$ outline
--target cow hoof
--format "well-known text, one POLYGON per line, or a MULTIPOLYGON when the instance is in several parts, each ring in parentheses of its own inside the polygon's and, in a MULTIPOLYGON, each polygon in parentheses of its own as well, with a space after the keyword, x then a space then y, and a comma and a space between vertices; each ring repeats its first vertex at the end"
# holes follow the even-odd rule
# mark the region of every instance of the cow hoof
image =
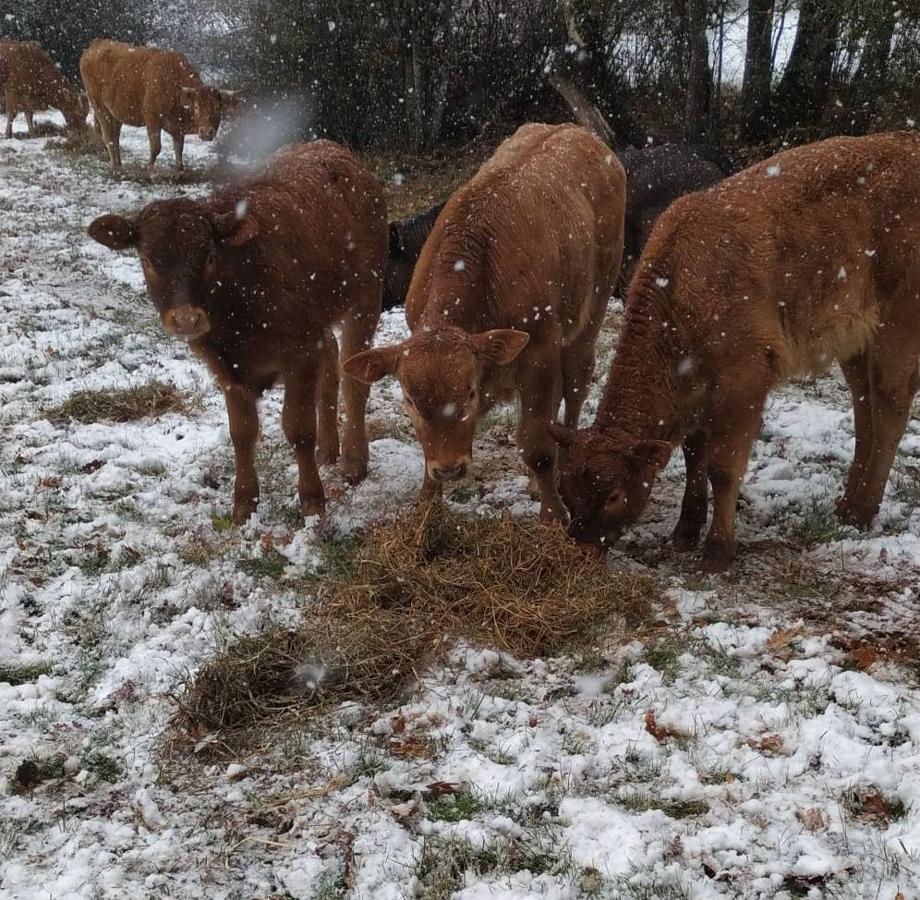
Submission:
POLYGON ((722 542, 712 542, 706 541, 701 562, 701 571, 706 574, 715 574, 728 571, 734 556, 734 549, 732 543, 722 542))
POLYGON ((245 501, 235 501, 231 517, 232 522, 236 525, 244 525, 256 511, 258 500, 247 500, 245 501))
POLYGON ((366 478, 368 470, 368 462, 367 458, 356 458, 345 455, 342 461, 342 473, 345 480, 348 484, 354 485, 359 483, 366 478))
POLYGON ((678 522, 671 534, 670 539, 671 544, 676 551, 681 552, 687 552, 695 549, 699 543, 700 529, 685 525, 680 522, 678 522))
POLYGON ((325 512, 325 497, 322 495, 309 497, 301 498, 300 503, 301 511, 302 515, 306 518, 323 515, 325 512))
POLYGON ((335 463, 339 457, 339 444, 336 442, 327 446, 317 446, 316 461, 319 466, 329 465, 335 463))
POLYGON ((844 497, 837 501, 835 508, 837 517, 845 524, 851 525, 861 530, 865 530, 869 528, 877 513, 877 508, 867 509, 844 497))

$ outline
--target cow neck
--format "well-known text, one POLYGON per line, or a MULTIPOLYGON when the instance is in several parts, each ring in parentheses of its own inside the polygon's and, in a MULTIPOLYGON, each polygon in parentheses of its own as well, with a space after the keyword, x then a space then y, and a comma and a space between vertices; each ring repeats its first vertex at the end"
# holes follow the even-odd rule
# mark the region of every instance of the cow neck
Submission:
POLYGON ((669 312, 668 300, 663 290, 655 287, 648 289, 630 290, 625 323, 594 425, 605 433, 624 432, 636 439, 652 439, 678 443, 685 435, 689 399, 681 389, 679 371, 681 360, 688 358, 679 332, 669 312))

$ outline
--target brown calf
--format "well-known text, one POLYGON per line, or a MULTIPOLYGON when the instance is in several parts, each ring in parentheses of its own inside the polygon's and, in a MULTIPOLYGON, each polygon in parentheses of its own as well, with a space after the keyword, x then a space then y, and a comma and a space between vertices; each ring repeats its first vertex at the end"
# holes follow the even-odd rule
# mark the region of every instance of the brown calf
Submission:
MULTIPOLYGON (((199 201, 183 198, 150 203, 134 216, 104 215, 88 226, 91 237, 113 249, 137 248, 142 263, 148 292, 168 333, 186 340, 211 371, 224 393, 236 458, 233 520, 243 523, 255 509, 260 491, 253 458, 259 427, 256 399, 275 383, 284 383, 283 430, 294 450, 299 468, 299 500, 305 516, 324 511, 324 493, 316 466, 337 458, 338 347, 331 326, 343 323, 343 353, 350 355, 369 346, 379 318, 382 276, 387 252, 387 221, 381 188, 348 151, 328 140, 286 147, 271 157, 262 174, 199 201)), ((366 476, 368 455, 364 415, 369 388, 348 380, 344 386, 346 421, 343 443, 343 471, 353 483, 366 476)))
POLYGON ((86 98, 77 87, 68 82, 46 52, 36 42, 4 40, 0 43, 0 70, 5 70, 5 78, 0 77, 3 88, 7 124, 5 133, 7 138, 13 137, 13 121, 20 112, 24 113, 29 136, 34 136, 34 112, 54 108, 60 110, 69 129, 76 129, 84 127, 88 110, 86 98))
POLYGON ((480 415, 515 389, 521 404, 517 443, 541 496, 541 516, 559 519, 565 512, 556 488, 556 447, 548 427, 564 397, 566 423, 576 426, 593 368, 595 341, 619 271, 622 253, 625 182, 624 171, 610 150, 579 126, 529 124, 505 141, 472 179, 448 201, 422 251, 412 279, 406 303, 407 319, 413 335, 401 344, 368 351, 344 362, 344 372, 367 383, 393 373, 398 379, 426 459, 423 497, 439 493, 443 483, 463 477, 471 462, 474 430, 480 415))
POLYGON ((628 293, 626 322, 593 428, 576 433, 558 426, 553 431, 569 452, 561 477, 561 492, 572 515, 571 533, 590 542, 612 541, 644 511, 656 475, 682 441, 688 476, 681 512, 673 537, 678 548, 694 547, 707 517, 708 480, 714 491, 713 520, 704 546, 704 569, 714 572, 728 567, 734 554, 734 514, 739 490, 768 391, 798 373, 820 371, 837 358, 853 393, 856 452, 838 512, 843 520, 865 528, 876 514, 918 383, 920 334, 920 135, 900 133, 828 140, 784 152, 705 191, 680 199, 659 218, 628 293))
POLYGON ((153 166, 161 150, 161 131, 166 131, 173 140, 176 169, 181 170, 185 135, 195 132, 203 141, 213 140, 220 125, 222 108, 230 93, 206 86, 185 56, 179 52, 131 45, 104 39, 95 39, 83 53, 80 60, 80 71, 99 130, 114 169, 121 168, 120 133, 123 124, 147 128, 150 150, 149 166, 153 166))

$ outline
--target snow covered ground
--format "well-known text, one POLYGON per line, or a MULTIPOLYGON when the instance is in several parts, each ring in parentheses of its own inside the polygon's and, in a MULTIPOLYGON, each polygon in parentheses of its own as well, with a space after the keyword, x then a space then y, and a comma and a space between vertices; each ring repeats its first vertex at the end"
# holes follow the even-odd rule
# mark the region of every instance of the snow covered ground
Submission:
MULTIPOLYGON (((258 752, 217 764, 168 756, 161 742, 180 682, 232 637, 295 618, 317 558, 316 538, 296 522, 295 472, 280 433, 278 394, 266 398, 260 467, 265 477, 261 518, 241 531, 227 528, 232 457, 221 399, 183 345, 166 338, 143 294, 139 264, 91 243, 84 228, 95 215, 205 186, 139 182, 112 180, 101 161, 48 152, 41 138, 0 143, 0 898, 463 898, 906 898, 920 896, 920 704, 916 643, 920 583, 920 419, 914 415, 878 525, 867 536, 836 525, 829 512, 853 444, 847 394, 837 374, 784 389, 769 404, 739 510, 740 559, 730 575, 707 579, 662 543, 678 512, 680 462, 667 470, 645 521, 611 556, 611 565, 647 569, 669 588, 643 639, 616 653, 519 662, 482 648, 459 647, 400 709, 370 710, 349 705, 273 740, 258 752), (77 391, 139 386, 154 381, 172 382, 186 395, 188 411, 129 423, 51 424, 44 412, 77 391), (283 555, 287 565, 259 565, 269 544, 283 555)), ((391 382, 372 392, 371 477, 357 489, 346 488, 334 468, 324 473, 334 526, 346 532, 411 502, 421 474, 421 460, 391 382)), ((493 415, 479 441, 480 481, 453 499, 472 510, 495 507, 536 514, 509 443, 512 417, 493 415)), ((142 163, 147 147, 143 131, 124 129, 126 157, 142 163)), ((192 139, 186 148, 192 165, 206 165, 211 149, 192 139)), ((593 405, 616 334, 605 332, 593 405)), ((386 316, 381 334, 399 336, 406 327, 398 314, 386 316)))

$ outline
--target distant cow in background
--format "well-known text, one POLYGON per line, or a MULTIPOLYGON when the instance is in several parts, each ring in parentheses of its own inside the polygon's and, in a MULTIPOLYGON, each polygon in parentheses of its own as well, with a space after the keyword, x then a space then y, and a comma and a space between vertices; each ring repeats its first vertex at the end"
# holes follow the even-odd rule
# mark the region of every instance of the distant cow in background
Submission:
POLYGON ((344 361, 343 372, 368 384, 390 374, 397 377, 426 459, 422 498, 440 495, 444 484, 464 477, 470 467, 476 423, 495 403, 517 396, 520 402, 517 444, 541 500, 541 518, 561 519, 566 513, 556 488, 556 447, 549 427, 564 399, 566 423, 577 423, 593 372, 595 344, 620 269, 626 176, 617 160, 597 138, 576 125, 529 124, 518 129, 450 200, 436 220, 414 272, 405 308, 412 336, 400 344, 376 348, 344 361))
POLYGON ((24 113, 29 136, 35 136, 33 116, 35 112, 51 108, 57 109, 63 114, 68 128, 77 129, 84 126, 88 110, 86 98, 77 87, 66 80, 49 55, 36 42, 4 40, 0 42, 0 83, 2 83, 7 121, 5 137, 12 138, 14 120, 20 112, 24 113))
POLYGON ((384 286, 383 309, 388 310, 404 304, 411 280, 414 268, 425 242, 445 204, 442 202, 423 213, 401 220, 391 222, 389 226, 389 253, 384 286))
MULTIPOLYGON (((111 249, 136 249, 141 259, 148 292, 167 332, 184 340, 207 365, 224 393, 236 459, 233 520, 242 524, 255 510, 260 495, 254 455, 259 429, 257 398, 276 383, 284 384, 282 428, 295 453, 299 470, 298 494, 303 515, 321 514, 326 500, 316 465, 336 460, 339 450, 337 422, 338 354, 333 325, 342 324, 343 354, 350 356, 368 347, 379 319, 387 237, 385 204, 381 188, 351 153, 333 142, 321 140, 282 149, 270 158, 262 173, 200 200, 182 198, 153 202, 132 216, 103 215, 89 225, 90 236, 111 249)), ((369 387, 347 378, 343 386, 346 411, 342 468, 347 481, 364 479, 369 459, 364 416, 369 387)))
POLYGON ((114 171, 121 168, 120 133, 123 124, 147 129, 150 148, 149 166, 153 166, 161 150, 161 132, 166 131, 173 140, 176 170, 183 168, 184 137, 195 132, 203 141, 213 140, 220 125, 223 107, 231 94, 205 85, 197 72, 185 56, 179 52, 131 45, 104 39, 95 39, 80 57, 80 72, 114 171))

